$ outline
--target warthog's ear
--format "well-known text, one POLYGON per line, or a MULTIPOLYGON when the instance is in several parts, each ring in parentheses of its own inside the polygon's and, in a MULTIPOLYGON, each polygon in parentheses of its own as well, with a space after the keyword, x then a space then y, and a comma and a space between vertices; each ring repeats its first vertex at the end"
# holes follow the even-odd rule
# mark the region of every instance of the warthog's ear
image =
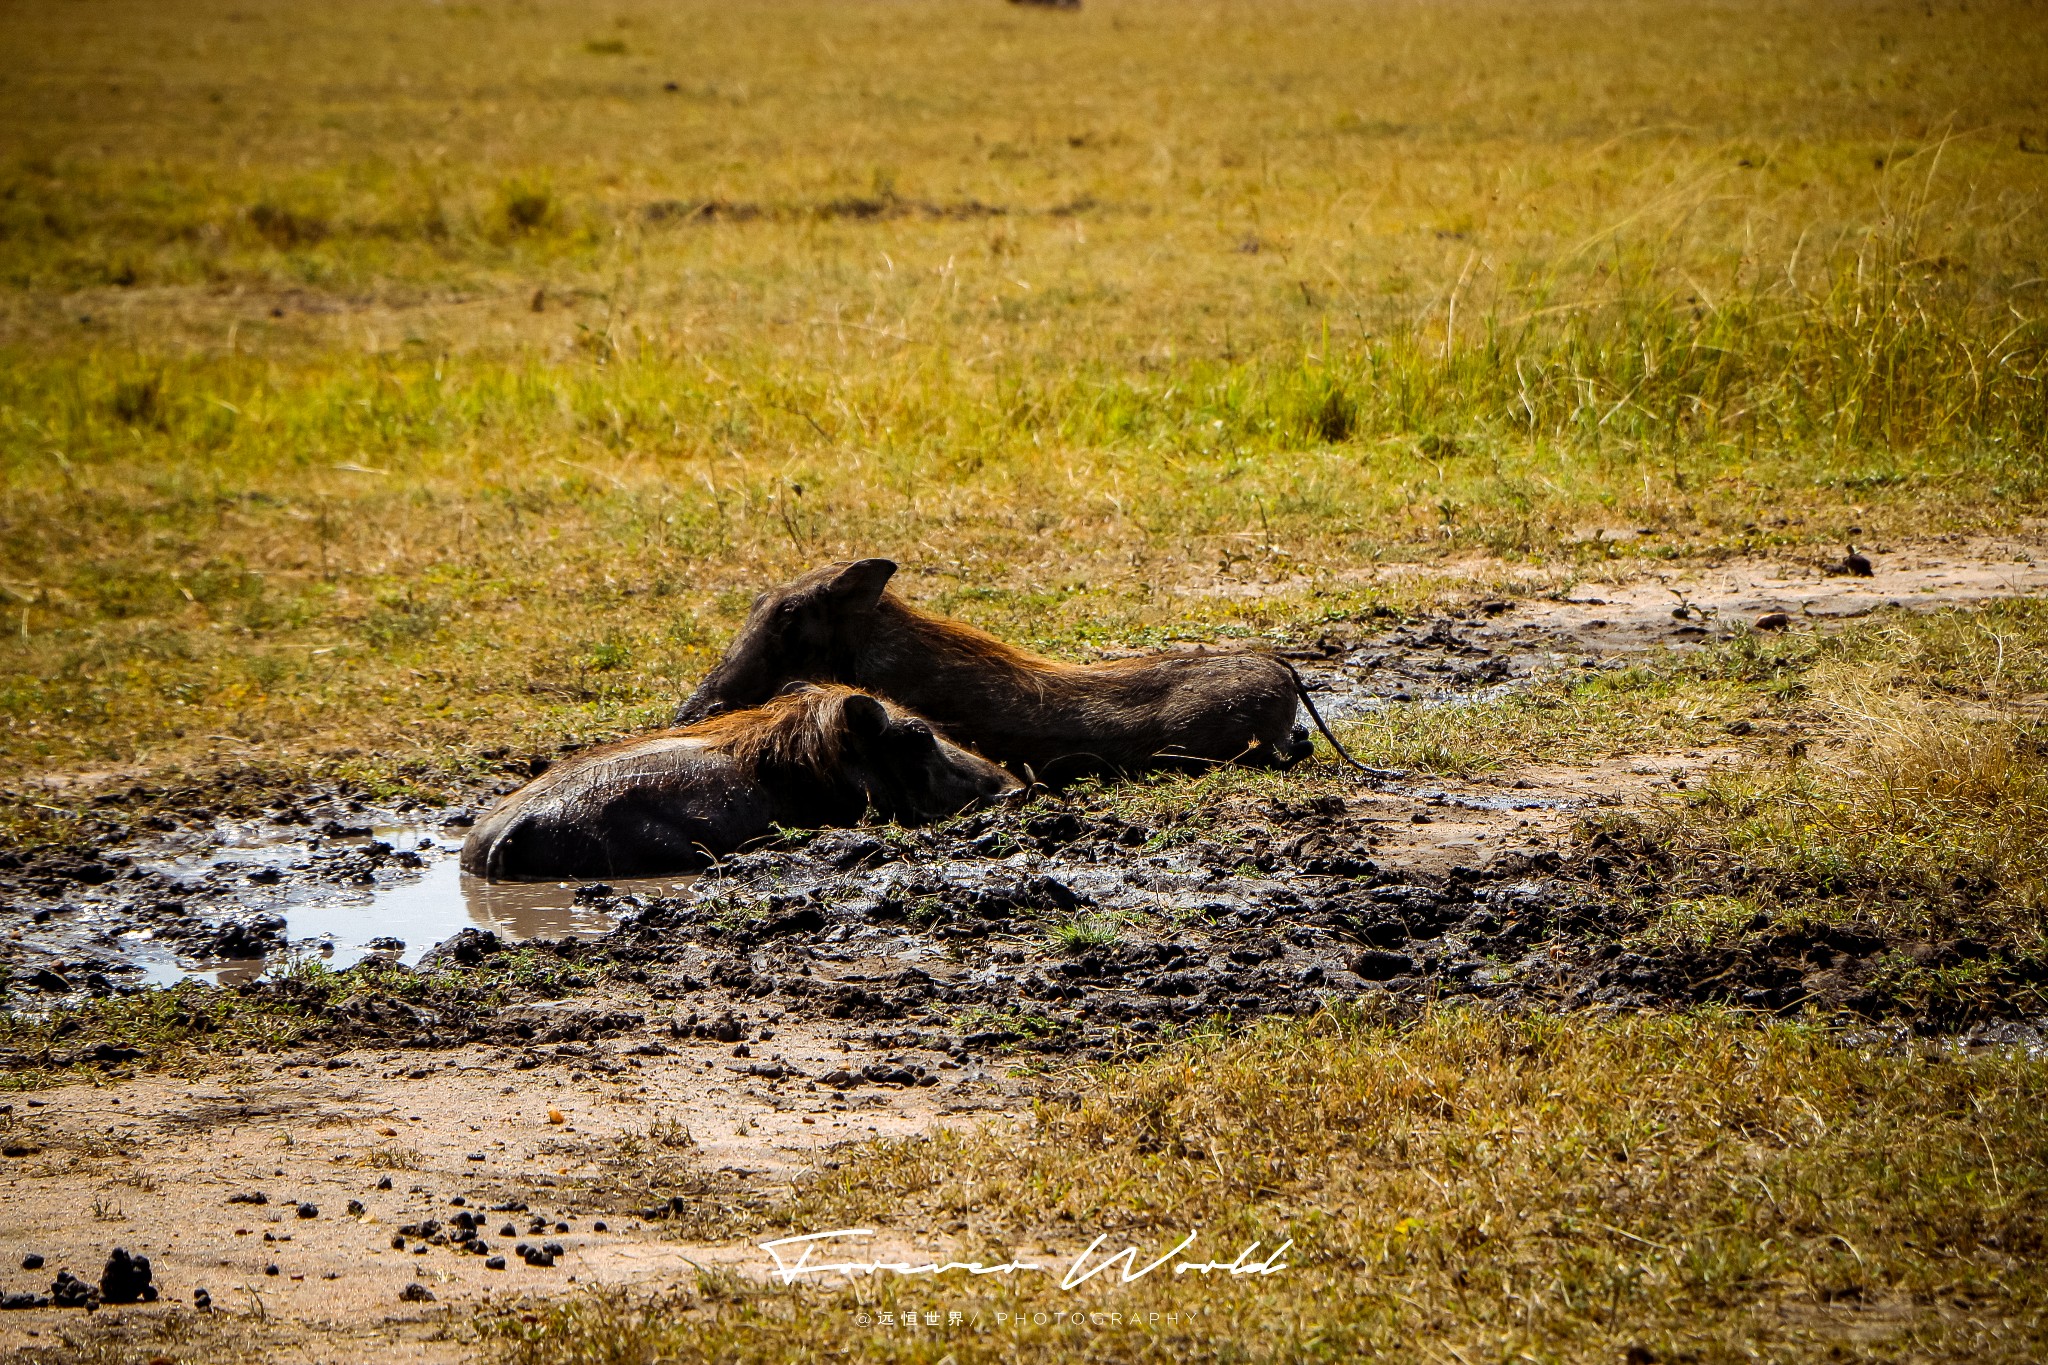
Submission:
POLYGON ((839 573, 826 588, 827 595, 837 604, 864 609, 875 605, 898 566, 893 561, 877 558, 854 561, 839 573))
POLYGON ((873 697, 859 692, 846 697, 842 704, 842 716, 849 731, 860 738, 871 739, 883 734, 889 726, 889 716, 885 707, 873 697))

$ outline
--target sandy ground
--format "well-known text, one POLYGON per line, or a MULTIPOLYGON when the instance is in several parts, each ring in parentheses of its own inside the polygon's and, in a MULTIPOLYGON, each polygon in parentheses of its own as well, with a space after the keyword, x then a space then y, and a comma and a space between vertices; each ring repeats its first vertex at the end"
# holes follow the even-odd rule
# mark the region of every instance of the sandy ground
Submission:
MULTIPOLYGON (((1639 556, 1530 566, 1472 555, 1443 561, 1387 565, 1340 575, 1338 581, 1364 583, 1417 579, 1453 592, 1463 587, 1475 592, 1511 586, 1537 594, 1515 623, 1570 630, 1591 627, 1604 639, 1639 644, 1669 636, 1672 608, 1685 601, 1712 609, 1718 626, 1778 610, 1817 621, 1848 619, 1888 605, 1924 610, 2039 592, 2048 587, 2048 526, 2031 523, 2008 535, 1957 535, 1893 544, 1857 544, 1875 571, 1868 579, 1838 572, 1849 547, 1833 552, 1797 551, 1738 558, 1715 564, 1666 565, 1639 556)), ((1184 585, 1181 591, 1200 596, 1262 596, 1315 586, 1308 577, 1282 577, 1252 580, 1229 578, 1184 585)), ((1608 546, 1637 541, 1654 544, 1629 530, 1589 533, 1588 544, 1608 546)))
MULTIPOLYGON (((698 1205, 745 1201, 774 1192, 832 1143, 921 1132, 934 1124, 1000 1116, 1015 1105, 1018 1082, 937 1055, 899 1054, 941 1077, 935 1086, 864 1086, 848 1096, 809 1080, 845 1064, 855 1044, 815 1026, 750 1031, 749 1059, 734 1058, 734 1043, 677 1040, 652 1010, 644 1036, 615 1039, 627 1065, 613 1076, 556 1070, 520 1072, 499 1048, 419 1055, 398 1051, 349 1051, 284 1057, 270 1070, 68 1087, 13 1099, 5 1135, 11 1149, 30 1149, 0 1165, 0 1287, 43 1290, 61 1267, 94 1281, 112 1247, 150 1256, 161 1301, 102 1313, 159 1317, 203 1287, 217 1308, 327 1330, 360 1326, 365 1316, 424 1321, 498 1295, 683 1277, 706 1265, 762 1274, 769 1259, 750 1244, 678 1240, 678 1220, 644 1218, 646 1178, 687 1169, 698 1205), (489 1251, 507 1256, 505 1270, 486 1269, 485 1256, 408 1237, 406 1251, 391 1246, 401 1227, 482 1211, 489 1251), (551 1268, 529 1267, 513 1251, 520 1242, 558 1242, 565 1252, 551 1268), (778 1080, 743 1074, 738 1068, 779 1062, 805 1075, 778 1080), (409 1305, 399 1295, 414 1283, 432 1290, 434 1302, 409 1305), (35 1273, 18 1269, 30 1253, 45 1258, 35 1273), (636 1044, 668 1055, 630 1056, 636 1044)), ((44 1345, 81 1315, 52 1308, 0 1315, 0 1352, 44 1345)))
POLYGON ((1817 626, 1864 616, 1887 606, 1921 611, 2048 591, 2048 550, 2032 536, 1961 538, 1896 547, 1859 546, 1874 570, 1868 578, 1838 573, 1832 560, 1767 559, 1738 561, 1719 566, 1663 570, 1638 566, 1608 582, 1597 572, 1581 577, 1561 601, 1535 601, 1515 616, 1515 625, 1547 632, 1570 632, 1591 643, 1626 648, 1675 639, 1674 632, 1690 625, 1714 629, 1781 611, 1795 618, 1794 627, 1817 626), (1671 612, 1682 604, 1704 608, 1706 615, 1678 621, 1671 612))

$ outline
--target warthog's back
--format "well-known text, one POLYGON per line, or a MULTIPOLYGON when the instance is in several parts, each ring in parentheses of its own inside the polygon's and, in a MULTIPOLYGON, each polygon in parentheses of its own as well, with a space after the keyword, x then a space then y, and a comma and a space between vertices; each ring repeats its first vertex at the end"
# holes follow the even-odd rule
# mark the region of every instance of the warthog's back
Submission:
POLYGON ((694 736, 660 734, 574 756, 505 799, 472 829, 461 854, 464 870, 496 879, 650 875, 700 864, 766 829, 772 816, 766 794, 728 756, 694 736))
POLYGON ((991 759, 1046 775, 1105 768, 1126 770, 1221 763, 1289 764, 1309 752, 1305 731, 1296 731, 1296 683, 1284 663, 1259 655, 1191 653, 1094 664, 1061 663, 1015 647, 965 623, 925 613, 885 589, 897 566, 889 560, 868 559, 825 565, 761 595, 723 656, 675 712, 679 725, 762 703, 791 682, 835 683, 867 690, 929 718, 953 740, 991 759))
POLYGON ((1277 660, 1254 654, 1184 653, 1080 664, 1008 656, 1001 668, 979 669, 955 655, 942 666, 912 667, 908 651, 888 677, 862 680, 931 717, 953 737, 1003 761, 1031 765, 1043 778, 1069 766, 1078 771, 1097 766, 1134 771, 1166 765, 1288 762, 1297 756, 1296 695, 1292 676, 1277 660))

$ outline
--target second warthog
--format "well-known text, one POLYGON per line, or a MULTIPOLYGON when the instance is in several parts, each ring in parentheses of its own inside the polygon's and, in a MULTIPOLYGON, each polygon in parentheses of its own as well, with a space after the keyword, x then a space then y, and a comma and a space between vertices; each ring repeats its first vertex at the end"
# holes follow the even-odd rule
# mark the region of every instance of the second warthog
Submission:
POLYGON ((952 740, 1047 782, 1091 771, 1131 772, 1163 767, 1197 768, 1224 763, 1288 767, 1313 750, 1296 703, 1307 699, 1290 665, 1258 653, 1177 653, 1083 664, 1060 662, 1019 649, 965 624, 920 611, 886 589, 896 564, 884 558, 827 565, 760 596, 726 654, 676 712, 676 723, 686 724, 765 700, 793 681, 836 682, 874 692, 926 716, 952 740))

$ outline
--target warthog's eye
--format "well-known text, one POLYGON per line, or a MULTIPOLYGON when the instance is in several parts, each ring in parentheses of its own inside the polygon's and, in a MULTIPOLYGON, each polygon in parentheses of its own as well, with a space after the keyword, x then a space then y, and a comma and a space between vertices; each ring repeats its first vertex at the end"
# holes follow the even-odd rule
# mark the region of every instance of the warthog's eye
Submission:
POLYGON ((928 725, 922 721, 912 720, 903 723, 900 727, 900 732, 907 740, 919 746, 931 745, 936 743, 934 734, 928 725))

